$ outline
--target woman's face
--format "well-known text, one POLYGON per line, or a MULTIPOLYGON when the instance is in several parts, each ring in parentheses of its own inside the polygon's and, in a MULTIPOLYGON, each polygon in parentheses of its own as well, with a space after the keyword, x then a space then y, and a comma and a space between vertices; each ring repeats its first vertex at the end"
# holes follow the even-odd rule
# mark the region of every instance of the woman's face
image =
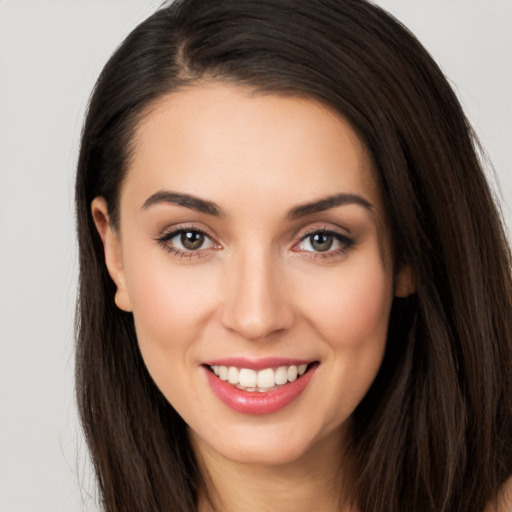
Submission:
POLYGON ((107 264, 118 289, 116 302, 120 308, 133 313, 141 353, 154 382, 190 427, 196 446, 232 460, 257 463, 284 463, 296 460, 334 437, 342 438, 351 415, 373 381, 382 361, 392 298, 407 288, 404 276, 394 276, 382 204, 369 157, 351 127, 326 108, 311 100, 258 94, 234 86, 211 84, 192 87, 162 98, 138 125, 132 161, 120 195, 120 229, 116 234, 108 228, 106 205, 100 198, 93 203, 93 213, 105 245, 107 264))

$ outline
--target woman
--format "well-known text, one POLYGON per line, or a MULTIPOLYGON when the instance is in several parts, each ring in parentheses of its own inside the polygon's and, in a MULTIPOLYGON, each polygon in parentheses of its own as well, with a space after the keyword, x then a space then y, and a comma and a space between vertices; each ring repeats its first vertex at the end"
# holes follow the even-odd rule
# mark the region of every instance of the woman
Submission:
POLYGON ((411 34, 382 10, 364 1, 246 0, 183 0, 162 9, 135 29, 112 57, 99 78, 84 127, 76 187, 80 264, 77 370, 78 402, 106 511, 247 511, 251 510, 394 511, 509 511, 506 482, 512 473, 512 357, 510 252, 475 150, 473 135, 457 100, 437 66, 411 34))

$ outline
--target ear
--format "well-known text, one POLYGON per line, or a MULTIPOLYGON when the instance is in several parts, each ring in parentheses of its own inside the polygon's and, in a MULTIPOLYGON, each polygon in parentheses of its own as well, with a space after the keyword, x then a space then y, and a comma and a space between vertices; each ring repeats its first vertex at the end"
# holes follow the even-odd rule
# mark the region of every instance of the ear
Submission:
POLYGON ((103 197, 96 197, 91 204, 91 211, 96 228, 103 243, 105 260, 108 271, 117 288, 115 299, 116 305, 122 310, 129 312, 132 310, 130 301, 127 289, 120 241, 119 236, 112 227, 108 213, 108 207, 107 203, 103 197))
POLYGON ((416 289, 416 282, 415 275, 412 269, 409 265, 404 265, 397 273, 395 281, 395 296, 398 297, 405 298, 415 293, 416 289))

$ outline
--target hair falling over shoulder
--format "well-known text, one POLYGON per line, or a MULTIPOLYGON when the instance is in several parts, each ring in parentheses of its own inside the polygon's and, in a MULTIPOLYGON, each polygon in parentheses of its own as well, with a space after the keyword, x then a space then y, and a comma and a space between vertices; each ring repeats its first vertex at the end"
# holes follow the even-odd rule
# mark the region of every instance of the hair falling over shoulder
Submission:
POLYGON ((97 477, 103 506, 107 512, 196 511, 198 496, 206 494, 206 485, 188 439, 186 425, 152 382, 139 352, 132 315, 115 307, 115 287, 105 267, 102 245, 90 214, 90 203, 97 195, 106 199, 112 224, 119 224, 119 194, 133 146, 134 128, 152 103, 164 95, 202 80, 226 81, 269 93, 313 98, 330 107, 350 123, 362 139, 374 163, 385 204, 396 268, 409 265, 417 283, 415 296, 394 300, 385 357, 376 381, 355 412, 352 440, 345 457, 351 467, 352 502, 363 512, 415 511, 420 512, 483 511, 512 472, 512 296, 511 257, 502 223, 478 157, 477 142, 458 101, 443 74, 414 36, 390 15, 364 0, 178 0, 141 23, 118 48, 101 73, 90 102, 82 137, 76 184, 76 203, 80 271, 77 316, 77 397, 82 422, 97 477))

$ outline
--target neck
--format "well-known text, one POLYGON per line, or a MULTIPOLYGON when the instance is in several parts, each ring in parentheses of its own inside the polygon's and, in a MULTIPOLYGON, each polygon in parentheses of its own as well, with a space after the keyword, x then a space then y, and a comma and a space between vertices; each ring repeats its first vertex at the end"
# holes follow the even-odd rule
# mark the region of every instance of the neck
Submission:
POLYGON ((340 476, 342 443, 337 432, 314 447, 298 459, 286 464, 268 465, 246 463, 230 460, 221 456, 199 439, 194 439, 193 443, 203 472, 207 478, 207 486, 210 497, 215 504, 214 508, 204 499, 200 501, 199 512, 309 512, 313 510, 322 510, 322 512, 355 512, 355 509, 343 504, 346 496, 343 490, 343 480, 340 476))

